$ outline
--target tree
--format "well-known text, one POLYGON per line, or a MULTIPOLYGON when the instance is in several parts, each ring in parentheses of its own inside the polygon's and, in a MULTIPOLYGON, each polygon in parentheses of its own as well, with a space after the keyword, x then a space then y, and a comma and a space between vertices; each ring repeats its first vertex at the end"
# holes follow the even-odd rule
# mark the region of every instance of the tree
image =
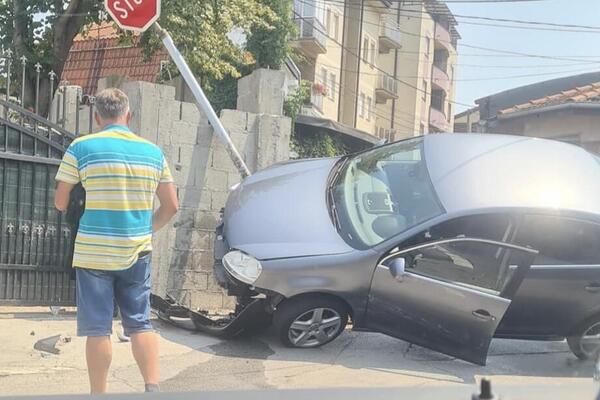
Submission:
POLYGON ((291 0, 261 0, 262 3, 267 6, 276 14, 277 18, 269 28, 259 27, 251 31, 248 37, 247 46, 247 50, 254 56, 256 66, 260 68, 280 69, 287 56, 291 54, 290 40, 295 34, 296 30, 296 26, 291 18, 293 7, 291 0))
POLYGON ((49 105, 50 89, 49 72, 53 70, 60 80, 66 60, 74 39, 85 24, 98 20, 99 12, 102 2, 91 0, 0 0, 0 44, 5 49, 12 49, 14 54, 13 59, 13 70, 16 76, 20 76, 20 63, 14 63, 24 56, 28 59, 27 79, 25 87, 25 98, 22 103, 26 106, 30 106, 33 102, 35 90, 35 73, 33 65, 38 62, 42 65, 40 85, 40 110, 42 114, 46 113, 49 105))
MULTIPOLYGON (((230 32, 235 28, 246 34, 257 29, 271 29, 271 24, 277 21, 277 14, 261 0, 163 0, 160 24, 169 31, 194 72, 203 80, 203 84, 229 77, 236 78, 240 76, 239 66, 250 65, 254 62, 244 49, 229 38, 230 32)), ((5 49, 12 48, 14 52, 13 61, 15 76, 19 74, 19 65, 14 62, 24 55, 28 60, 26 94, 23 105, 32 105, 35 88, 35 72, 32 65, 38 62, 42 65, 40 92, 40 110, 43 115, 47 113, 50 93, 48 73, 53 69, 59 82, 75 36, 89 23, 99 22, 103 1, 99 0, 0 0, 0 43, 5 49)), ((148 56, 162 45, 153 33, 147 32, 138 40, 148 56)), ((122 32, 122 39, 133 39, 133 34, 122 32)))

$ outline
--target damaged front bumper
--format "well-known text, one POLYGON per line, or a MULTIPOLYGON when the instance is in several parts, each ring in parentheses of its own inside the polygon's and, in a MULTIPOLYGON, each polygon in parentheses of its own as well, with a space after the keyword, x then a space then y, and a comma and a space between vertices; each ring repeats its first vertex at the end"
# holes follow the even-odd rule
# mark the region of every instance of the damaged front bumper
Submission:
POLYGON ((215 262, 214 267, 214 276, 220 286, 227 291, 228 295, 236 298, 236 307, 235 312, 225 317, 211 318, 207 312, 193 311, 177 303, 175 299, 169 296, 165 299, 153 294, 151 296, 151 306, 156 312, 159 319, 166 322, 184 329, 198 331, 221 338, 231 338, 244 333, 255 332, 270 326, 273 308, 272 298, 261 296, 248 285, 235 279, 225 269, 221 261, 223 257, 230 249, 223 235, 223 223, 220 223, 216 230, 216 237, 214 245, 215 262))
POLYGON ((221 338, 232 338, 247 332, 248 333, 257 331, 270 324, 271 315, 268 311, 269 307, 269 301, 265 298, 254 299, 239 311, 226 317, 216 318, 212 318, 205 312, 196 312, 179 304, 172 298, 168 296, 166 300, 159 296, 151 294, 151 306, 156 312, 159 319, 173 325, 184 329, 198 331, 221 338))

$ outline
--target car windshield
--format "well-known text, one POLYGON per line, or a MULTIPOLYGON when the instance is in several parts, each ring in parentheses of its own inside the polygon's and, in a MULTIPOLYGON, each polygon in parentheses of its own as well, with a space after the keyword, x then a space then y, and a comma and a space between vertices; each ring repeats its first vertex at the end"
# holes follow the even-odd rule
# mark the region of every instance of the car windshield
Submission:
POLYGON ((416 138, 381 147, 359 154, 348 160, 330 189, 332 194, 332 216, 337 220, 340 232, 346 241, 355 247, 362 248, 374 246, 424 221, 441 214, 443 210, 434 191, 423 155, 423 138, 416 138))

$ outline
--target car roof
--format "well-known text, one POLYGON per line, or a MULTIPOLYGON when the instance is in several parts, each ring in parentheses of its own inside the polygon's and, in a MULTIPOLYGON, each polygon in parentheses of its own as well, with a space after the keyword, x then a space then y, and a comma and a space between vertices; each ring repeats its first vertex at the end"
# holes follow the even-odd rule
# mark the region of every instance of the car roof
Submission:
POLYGON ((425 158, 432 181, 441 202, 448 213, 491 208, 530 208, 555 209, 600 214, 600 159, 580 147, 557 141, 519 136, 492 134, 437 134, 424 136, 425 158))

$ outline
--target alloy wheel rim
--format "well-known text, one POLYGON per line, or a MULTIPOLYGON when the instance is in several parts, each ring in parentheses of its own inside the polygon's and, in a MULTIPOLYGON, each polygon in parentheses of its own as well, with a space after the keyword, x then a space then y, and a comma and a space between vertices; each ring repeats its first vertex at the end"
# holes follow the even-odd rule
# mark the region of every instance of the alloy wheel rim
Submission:
POLYGON ((583 334, 580 340, 580 347, 583 353, 585 353, 589 358, 596 356, 600 351, 600 321, 586 330, 583 334))
POLYGON ((302 314, 295 319, 290 326, 288 333, 289 340, 295 347, 314 347, 326 343, 336 336, 341 328, 342 318, 336 310, 329 308, 314 308, 302 314))

